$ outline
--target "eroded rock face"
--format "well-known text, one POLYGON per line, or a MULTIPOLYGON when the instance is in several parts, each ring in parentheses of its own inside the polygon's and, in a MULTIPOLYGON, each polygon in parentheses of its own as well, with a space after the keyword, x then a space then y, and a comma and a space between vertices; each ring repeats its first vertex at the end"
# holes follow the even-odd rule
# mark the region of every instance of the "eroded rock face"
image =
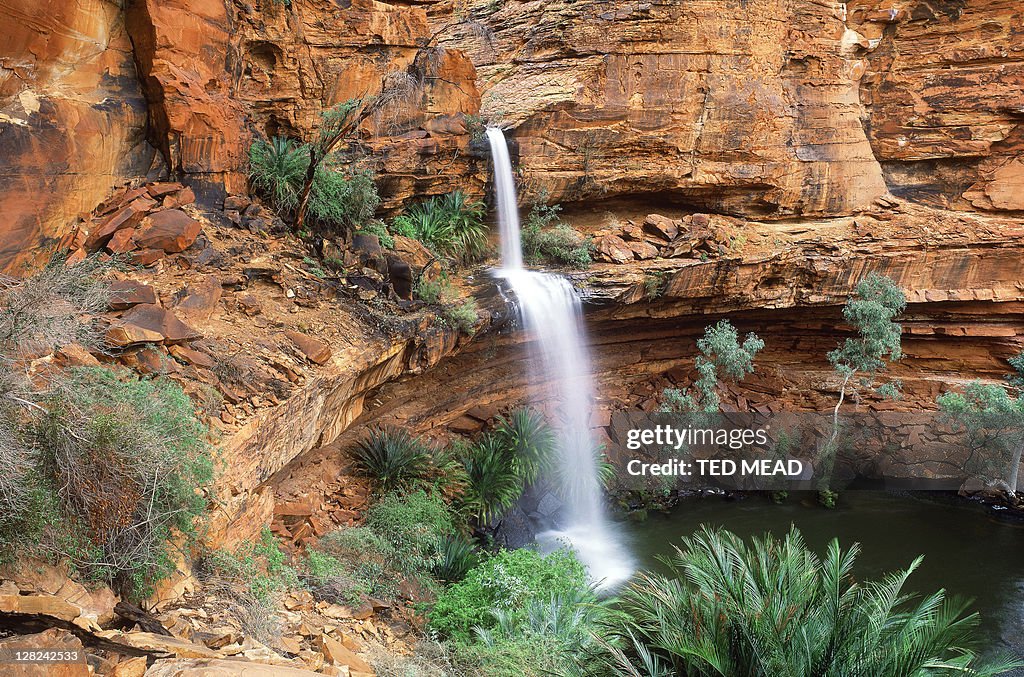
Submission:
POLYGON ((849 24, 868 39, 871 50, 867 55, 868 72, 861 82, 861 98, 869 112, 868 136, 893 194, 955 208, 1015 211, 1024 210, 1024 7, 1014 0, 899 1, 855 0, 849 3, 849 24))
POLYGON ((127 177, 148 171, 153 152, 145 141, 146 106, 135 73, 131 43, 124 25, 121 3, 110 0, 45 0, 6 0, 0 3, 0 208, 0 271, 16 271, 45 255, 41 249, 64 234, 79 213, 91 211, 108 193, 111 186, 127 177))
MULTIPOLYGON (((868 205, 887 190, 863 129, 857 83, 864 70, 857 54, 860 38, 846 29, 842 2, 774 1, 747 3, 707 0, 682 3, 670 0, 635 3, 602 1, 582 3, 523 2, 475 5, 471 19, 445 30, 445 43, 468 50, 477 67, 484 92, 482 114, 513 126, 522 169, 558 201, 638 195, 686 202, 725 212, 781 216, 792 214, 845 214, 868 205)), ((449 18, 438 12, 439 26, 449 18)))

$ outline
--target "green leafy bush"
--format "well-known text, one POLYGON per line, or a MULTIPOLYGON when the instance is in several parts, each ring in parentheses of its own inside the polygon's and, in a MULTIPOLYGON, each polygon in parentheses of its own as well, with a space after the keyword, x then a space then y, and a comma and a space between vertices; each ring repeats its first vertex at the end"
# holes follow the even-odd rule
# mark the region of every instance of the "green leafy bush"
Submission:
POLYGON ((479 563, 479 556, 473 544, 461 536, 447 536, 442 540, 440 548, 440 561, 434 569, 434 574, 437 579, 449 583, 454 583, 463 579, 468 572, 479 563))
POLYGON ((191 401, 176 384, 167 380, 121 379, 116 372, 98 367, 71 371, 67 381, 45 401, 45 413, 36 421, 32 433, 37 451, 35 477, 40 481, 36 491, 52 494, 59 519, 51 520, 40 539, 44 548, 69 561, 88 578, 109 583, 131 597, 145 596, 151 584, 173 571, 172 548, 177 533, 189 537, 195 534, 195 521, 205 515, 206 500, 199 491, 211 482, 214 468, 205 438, 206 430, 197 418, 191 401))
POLYGON ((517 550, 502 550, 468 572, 465 578, 440 594, 429 615, 429 627, 445 637, 464 643, 472 643, 476 636, 476 628, 487 630, 495 628, 498 622, 493 611, 500 611, 506 624, 526 622, 531 604, 536 601, 546 601, 559 596, 572 597, 588 589, 585 570, 571 551, 558 551, 545 557, 533 550, 521 549, 517 550))
POLYGON ((317 169, 311 191, 309 203, 309 212, 317 224, 330 230, 337 230, 341 228, 360 229, 373 226, 369 225, 380 202, 372 172, 359 170, 350 173, 341 170, 333 163, 325 163, 317 169))
POLYGON ((442 562, 442 549, 445 539, 457 533, 451 510, 439 495, 426 493, 421 490, 407 495, 387 494, 366 512, 366 525, 376 534, 390 544, 393 551, 401 553, 401 559, 394 564, 401 572, 417 576, 433 571, 442 562))
POLYGON ((441 276, 433 280, 422 278, 417 282, 415 292, 418 298, 429 304, 442 306, 439 315, 442 322, 467 334, 471 334, 479 320, 479 308, 474 298, 470 297, 460 300, 458 291, 450 282, 446 276, 441 276))
POLYGON ((461 499, 465 508, 474 515, 478 523, 482 525, 491 523, 503 515, 519 499, 524 489, 523 479, 509 449, 503 441, 495 435, 487 434, 478 439, 473 445, 464 450, 462 461, 466 476, 466 487, 461 499))
POLYGON ((851 571, 859 548, 842 551, 837 541, 830 542, 822 559, 809 550, 795 528, 781 541, 769 535, 751 540, 750 546, 729 532, 706 528, 691 538, 666 562, 673 574, 642 573, 623 595, 620 606, 629 619, 614 631, 624 648, 616 649, 615 673, 628 675, 681 674, 697 677, 716 675, 995 675, 1008 666, 982 665, 971 648, 976 635, 977 615, 963 616, 964 605, 946 600, 943 590, 916 601, 902 591, 907 579, 921 560, 879 582, 856 582, 851 571))
POLYGON ((519 408, 507 416, 499 416, 497 425, 494 432, 495 438, 506 448, 506 453, 510 455, 519 477, 526 484, 531 484, 552 467, 556 441, 554 432, 539 412, 529 408, 519 408))
POLYGON ((254 141, 249 150, 250 169, 249 178, 253 188, 269 200, 274 207, 282 213, 289 212, 297 206, 299 193, 309 162, 308 150, 287 138, 273 137, 270 141, 258 140, 254 141))
MULTIPOLYGON (((328 230, 368 228, 380 201, 372 172, 365 170, 348 171, 340 167, 333 155, 329 156, 316 166, 309 192, 307 211, 317 225, 328 230)), ((250 148, 250 182, 254 190, 268 200, 278 212, 285 216, 292 216, 299 205, 311 157, 309 144, 297 144, 289 139, 274 137, 270 141, 256 140, 250 148)))
POLYGON ((360 234, 375 235, 382 246, 389 249, 393 249, 395 245, 394 237, 390 233, 384 223, 378 220, 371 219, 359 226, 356 232, 360 234))
POLYGON ((213 550, 207 552, 198 560, 195 570, 206 591, 216 593, 231 601, 229 612, 239 621, 246 633, 263 642, 272 642, 280 635, 282 628, 278 606, 282 594, 301 585, 297 571, 288 564, 287 557, 268 528, 264 527, 257 541, 242 544, 233 551, 213 550))
POLYGON ((442 196, 434 196, 423 202, 416 203, 408 207, 403 214, 395 218, 392 229, 395 233, 421 241, 437 253, 464 261, 480 259, 487 247, 488 229, 484 221, 484 207, 482 203, 468 200, 464 193, 457 190, 442 196))
POLYGON ((582 236, 559 218, 560 205, 547 206, 543 201, 538 201, 533 206, 521 231, 521 241, 525 260, 534 264, 546 264, 565 265, 580 269, 586 268, 592 263, 593 245, 590 238, 582 236))
POLYGON ((325 535, 316 546, 307 551, 304 579, 316 598, 342 604, 357 605, 370 596, 382 599, 393 599, 397 594, 397 574, 393 568, 398 555, 389 541, 367 527, 341 528, 325 535))
POLYGON ((479 308, 475 299, 470 297, 460 302, 448 305, 442 309, 441 318, 447 325, 457 329, 463 333, 468 334, 472 334, 479 320, 479 308))
POLYGON ((359 469, 375 480, 380 490, 386 492, 402 488, 410 488, 429 478, 432 474, 431 451, 421 440, 403 429, 389 426, 371 431, 367 437, 357 442, 353 450, 353 455, 359 469))

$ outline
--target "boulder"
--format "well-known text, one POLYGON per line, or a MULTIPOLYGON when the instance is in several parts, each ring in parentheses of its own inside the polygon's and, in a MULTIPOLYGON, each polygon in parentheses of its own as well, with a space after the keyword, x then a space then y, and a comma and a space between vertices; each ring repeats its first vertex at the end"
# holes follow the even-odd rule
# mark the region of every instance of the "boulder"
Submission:
POLYGON ((599 260, 614 263, 624 263, 634 259, 634 253, 629 245, 620 236, 609 234, 597 238, 594 242, 596 257, 599 260))
POLYGON ((122 207, 94 227, 85 242, 85 248, 90 251, 94 251, 106 245, 116 232, 122 229, 132 228, 139 224, 144 218, 149 209, 155 205, 154 201, 148 199, 140 198, 122 207))
POLYGON ((86 660, 83 644, 73 633, 57 628, 51 628, 39 633, 0 639, 0 653, 5 654, 21 649, 37 650, 42 649, 55 651, 78 652, 81 660, 74 662, 54 663, 34 663, 14 665, 5 661, 3 665, 5 674, 20 677, 89 677, 92 673, 86 660))
POLYGON ((643 224, 643 230, 648 234, 668 242, 672 241, 680 232, 680 222, 658 214, 650 214, 646 218, 643 224))
POLYGON ((234 659, 188 659, 176 658, 156 661, 146 673, 146 677, 323 677, 322 674, 303 669, 280 665, 272 665, 234 659))
POLYGON ((144 219, 134 236, 134 240, 141 249, 158 249, 168 253, 177 253, 185 250, 196 240, 202 228, 200 223, 179 209, 168 209, 151 214, 144 219))
POLYGON ((158 298, 155 288, 136 280, 129 279, 116 281, 110 285, 111 297, 109 304, 110 308, 116 310, 123 310, 139 304, 158 304, 158 298))
POLYGON ((201 334, 184 323, 171 312, 154 304, 139 304, 126 311, 120 318, 112 322, 107 332, 107 340, 117 347, 124 347, 139 343, 154 342, 178 343, 199 338, 201 334))
POLYGON ((328 662, 340 666, 347 666, 350 670, 373 674, 374 671, 371 666, 349 649, 345 647, 343 643, 328 635, 321 635, 316 642, 318 647, 324 655, 328 662))
POLYGON ((187 320, 208 320, 216 309, 222 294, 222 287, 220 279, 214 275, 206 275, 199 282, 186 286, 183 298, 174 306, 175 310, 187 320))
POLYGON ((284 333, 299 349, 306 357, 317 364, 323 365, 331 358, 332 352, 330 346, 325 342, 321 340, 296 331, 286 330, 284 333))

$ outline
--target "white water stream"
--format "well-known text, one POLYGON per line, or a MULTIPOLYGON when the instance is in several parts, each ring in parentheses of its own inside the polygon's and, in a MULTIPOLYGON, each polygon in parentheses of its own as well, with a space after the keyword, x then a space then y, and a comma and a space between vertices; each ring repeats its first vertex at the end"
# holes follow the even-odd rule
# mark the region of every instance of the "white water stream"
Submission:
POLYGON ((592 581, 602 587, 611 587, 627 579, 634 570, 632 559, 606 515, 598 473, 596 446, 589 429, 594 393, 590 358, 582 320, 580 299, 572 285, 561 276, 524 269, 523 264, 516 190, 506 141, 501 129, 491 127, 486 131, 493 157, 501 242, 502 264, 496 275, 506 280, 516 296, 525 330, 531 334, 529 367, 532 371, 531 383, 551 382, 561 415, 553 423, 557 434, 560 471, 552 483, 559 483, 566 509, 564 521, 538 536, 538 541, 547 549, 569 544, 586 567, 592 581))

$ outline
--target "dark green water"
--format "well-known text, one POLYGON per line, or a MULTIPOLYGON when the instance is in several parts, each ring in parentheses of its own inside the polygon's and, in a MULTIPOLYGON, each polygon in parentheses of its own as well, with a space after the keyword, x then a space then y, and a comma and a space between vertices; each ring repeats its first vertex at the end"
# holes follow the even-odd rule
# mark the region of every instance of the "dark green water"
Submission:
POLYGON ((744 537, 769 531, 781 536, 794 524, 801 530, 808 545, 820 554, 828 541, 837 536, 844 547, 856 541, 863 547, 854 571, 859 579, 876 579, 895 569, 906 567, 918 554, 926 555, 922 566, 910 578, 905 590, 927 594, 944 587, 949 593, 975 599, 972 609, 980 612, 982 640, 988 652, 1024 656, 1024 524, 995 520, 979 507, 942 496, 935 499, 873 491, 853 490, 843 493, 840 505, 832 511, 791 499, 787 504, 773 505, 766 497, 754 496, 732 502, 716 498, 687 500, 669 515, 654 514, 642 523, 632 523, 626 528, 633 550, 643 568, 661 568, 654 556, 671 553, 682 537, 692 534, 704 523, 724 527, 744 537))

